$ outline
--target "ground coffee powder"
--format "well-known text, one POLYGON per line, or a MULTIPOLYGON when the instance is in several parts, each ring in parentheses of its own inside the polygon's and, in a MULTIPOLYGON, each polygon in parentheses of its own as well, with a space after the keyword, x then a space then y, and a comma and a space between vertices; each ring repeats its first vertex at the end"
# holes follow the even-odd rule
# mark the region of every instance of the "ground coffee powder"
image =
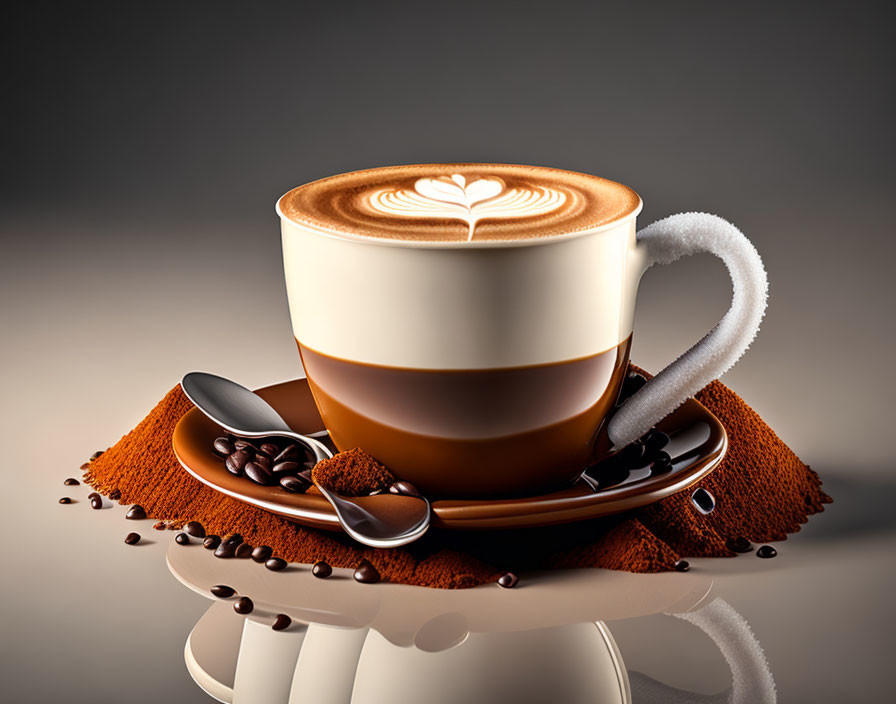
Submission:
POLYGON ((502 532, 430 532, 419 541, 403 548, 386 550, 362 547, 344 535, 306 528, 224 496, 196 481, 181 468, 172 451, 171 438, 175 423, 192 407, 179 387, 173 388, 136 428, 86 467, 85 480, 106 495, 118 489, 121 503, 143 505, 148 516, 180 526, 193 519, 202 523, 209 534, 225 535, 239 532, 251 544, 272 546, 274 554, 290 561, 312 564, 321 559, 333 566, 355 568, 367 559, 384 580, 437 588, 464 588, 495 580, 507 570, 519 573, 531 570, 597 567, 635 572, 672 571, 680 557, 734 557, 725 540, 737 536, 756 542, 783 539, 832 500, 822 491, 819 477, 796 456, 741 398, 720 382, 713 382, 696 396, 722 421, 729 438, 729 451, 721 465, 700 483, 717 498, 717 508, 705 517, 691 507, 688 490, 627 514, 562 526, 502 532))

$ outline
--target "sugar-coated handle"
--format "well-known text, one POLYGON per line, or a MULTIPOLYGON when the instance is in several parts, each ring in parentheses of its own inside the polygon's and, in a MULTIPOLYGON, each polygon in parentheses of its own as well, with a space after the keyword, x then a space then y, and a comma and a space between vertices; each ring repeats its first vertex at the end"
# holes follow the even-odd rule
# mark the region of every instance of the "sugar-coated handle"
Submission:
POLYGON ((609 421, 608 434, 615 448, 620 448, 639 438, 659 421, 677 408, 688 398, 730 369, 751 344, 757 333, 766 308, 768 287, 767 277, 761 258, 752 243, 732 224, 717 216, 704 213, 682 213, 657 221, 637 233, 638 246, 646 248, 646 266, 671 263, 684 256, 705 252, 718 256, 727 266, 733 285, 732 305, 718 324, 703 338, 649 381, 622 405, 609 421))

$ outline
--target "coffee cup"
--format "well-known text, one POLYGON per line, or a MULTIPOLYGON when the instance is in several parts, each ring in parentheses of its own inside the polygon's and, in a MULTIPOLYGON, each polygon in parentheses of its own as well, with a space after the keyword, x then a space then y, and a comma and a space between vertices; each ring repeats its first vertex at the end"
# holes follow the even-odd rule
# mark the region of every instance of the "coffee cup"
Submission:
POLYGON ((733 225, 711 214, 689 213, 668 217, 637 233, 635 221, 643 202, 631 188, 599 177, 551 168, 500 164, 425 164, 371 169, 322 179, 289 191, 278 201, 287 292, 293 331, 312 393, 325 425, 338 450, 360 447, 430 497, 490 497, 551 491, 572 484, 590 462, 637 439, 689 397, 732 366, 754 338, 764 311, 768 283, 757 251, 733 225), (628 364, 637 291, 641 276, 650 266, 705 251, 721 257, 730 271, 736 293, 730 310, 712 331, 617 408, 628 364))

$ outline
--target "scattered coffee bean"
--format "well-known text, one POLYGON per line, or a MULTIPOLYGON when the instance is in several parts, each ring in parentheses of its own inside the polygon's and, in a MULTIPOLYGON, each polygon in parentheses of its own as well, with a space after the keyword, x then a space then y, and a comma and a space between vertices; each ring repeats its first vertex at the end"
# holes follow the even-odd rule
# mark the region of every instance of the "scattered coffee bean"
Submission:
POLYGON ((125 536, 124 542, 129 545, 135 545, 140 542, 141 537, 139 533, 134 532, 130 532, 125 536))
POLYGON ((308 483, 296 476, 287 475, 280 478, 279 481, 280 487, 289 493, 304 493, 310 485, 308 483))
POLYGON ((359 583, 370 584, 375 583, 380 581, 380 575, 376 568, 365 558, 355 570, 352 577, 359 583))
POLYGON ((94 496, 94 497, 90 499, 90 505, 92 509, 97 510, 102 509, 103 505, 102 497, 98 496, 94 496))
POLYGON ((252 546, 244 542, 236 546, 234 553, 234 557, 241 559, 246 559, 250 557, 253 550, 252 546))
POLYGON ((403 481, 399 481, 392 484, 388 487, 388 491, 393 494, 412 496, 421 496, 420 493, 414 485, 409 482, 403 481))
POLYGON ((258 563, 265 563, 272 555, 273 551, 269 546, 261 545, 253 548, 251 552, 251 559, 258 563))
POLYGON ((90 461, 93 461, 99 458, 104 452, 103 450, 98 450, 93 453, 90 457, 90 461))
POLYGON ((753 546, 748 539, 741 537, 735 538, 728 538, 725 543, 727 548, 732 551, 738 553, 745 553, 753 551, 753 546))
POLYGON ((189 535, 196 538, 206 538, 206 532, 202 524, 197 521, 189 521, 183 527, 184 531, 189 535))
POLYGON ((175 542, 179 545, 189 545, 191 541, 189 536, 183 532, 179 532, 175 537, 175 542))
POLYGON ((218 558, 227 559, 234 557, 235 545, 225 542, 221 542, 214 551, 214 556, 218 558))
POLYGON ((90 463, 88 462, 86 462, 81 465, 80 465, 79 469, 84 470, 86 470, 90 468, 90 463))
POLYGON ((87 500, 91 500, 95 498, 101 498, 101 496, 98 492, 94 491, 91 491, 87 496, 87 500))
POLYGON ((248 597, 243 596, 233 605, 234 611, 239 614, 244 615, 251 613, 254 609, 254 605, 251 599, 248 597))
POLYGON ((121 499, 122 495, 121 490, 116 488, 111 491, 109 495, 110 500, 112 500, 116 501, 121 499))
POLYGON ((222 456, 227 456, 233 453, 235 449, 233 445, 227 437, 219 437, 215 439, 213 446, 215 451, 222 456))
POLYGON ((688 560, 680 559, 674 563, 674 569, 679 572, 685 572, 689 571, 690 566, 688 560))
POLYGON ((271 469, 274 475, 296 474, 301 468, 298 462, 289 460, 275 463, 271 469))
POLYGON ((128 510, 125 517, 129 520, 142 520, 147 518, 146 512, 143 507, 138 504, 133 504, 128 510))
POLYGON ((242 450, 238 450, 227 457, 225 464, 226 469, 232 474, 238 476, 242 476, 245 466, 251 459, 249 454, 242 450))
POLYGON ((274 477, 270 470, 261 463, 257 461, 247 462, 244 468, 245 473, 248 478, 256 483, 264 486, 268 486, 274 484, 274 477))
POLYGON ((164 530, 167 528, 167 524, 163 521, 159 521, 154 524, 153 527, 156 530, 164 530))
POLYGON ((332 568, 326 561, 316 561, 312 568, 312 575, 321 579, 326 579, 332 575, 332 568))
POLYGON ((73 503, 73 499, 69 497, 63 497, 59 499, 58 503, 63 504, 69 504, 73 503))
POLYGON ((67 486, 75 486, 80 485, 80 481, 74 478, 69 477, 71 478, 66 478, 63 483, 67 486))
POLYGON ((212 550, 216 549, 221 543, 221 539, 218 535, 207 535, 203 542, 203 546, 205 549, 212 550))
POLYGON ((778 554, 775 548, 769 545, 764 545, 759 547, 756 553, 757 557, 765 559, 773 558, 778 554))
POLYGON ((278 464, 282 462, 295 460, 300 456, 298 444, 289 444, 281 452, 274 457, 274 463, 278 464))
POLYGON ((500 576, 497 581, 498 585, 504 588, 513 588, 517 585, 519 580, 516 574, 510 572, 506 572, 500 576))
POLYGON ((692 493, 691 498, 692 503, 701 514, 706 515, 710 514, 715 508, 715 497, 708 491, 702 487, 697 489, 692 493))
POLYGON ((220 598, 228 598, 234 595, 236 592, 232 587, 225 585, 215 585, 209 590, 213 595, 220 598))
POLYGON ((277 557, 272 557, 265 561, 265 567, 272 571, 280 571, 286 568, 288 563, 284 559, 277 557))
POLYGON ((238 545, 244 541, 243 536, 237 532, 226 537, 223 542, 232 545, 234 548, 238 545))
POLYGON ((267 442, 263 443, 259 446, 259 452, 271 459, 279 455, 280 451, 279 447, 272 443, 267 442))
POLYGON ((274 623, 272 625, 272 629, 276 631, 281 631, 287 629, 291 624, 291 619, 288 615, 284 614, 278 614, 275 619, 274 623))

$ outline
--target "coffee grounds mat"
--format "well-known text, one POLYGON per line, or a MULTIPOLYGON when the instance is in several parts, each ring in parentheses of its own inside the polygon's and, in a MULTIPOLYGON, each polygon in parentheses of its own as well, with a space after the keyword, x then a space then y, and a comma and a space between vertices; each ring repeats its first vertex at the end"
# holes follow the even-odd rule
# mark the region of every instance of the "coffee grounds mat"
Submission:
POLYGON ((783 540, 832 500, 822 491, 820 479, 739 396, 717 380, 698 393, 696 398, 718 417, 728 433, 729 451, 718 467, 698 484, 716 497, 716 510, 705 516, 694 509, 688 490, 625 514, 553 527, 476 532, 431 531, 418 541, 402 548, 382 549, 363 547, 344 535, 307 528, 225 496, 195 480, 179 465, 172 448, 173 427, 192 406, 178 385, 170 391, 134 430, 123 437, 118 443, 84 466, 86 482, 106 496, 113 494, 123 504, 140 504, 149 517, 175 528, 193 520, 200 522, 208 533, 225 536, 239 532, 247 543, 271 546, 274 554, 288 561, 310 564, 322 560, 335 567, 355 568, 367 559, 386 581, 436 588, 466 588, 494 581, 504 573, 593 567, 647 573, 673 570, 682 558, 736 556, 731 547, 737 539, 759 542, 783 540))

